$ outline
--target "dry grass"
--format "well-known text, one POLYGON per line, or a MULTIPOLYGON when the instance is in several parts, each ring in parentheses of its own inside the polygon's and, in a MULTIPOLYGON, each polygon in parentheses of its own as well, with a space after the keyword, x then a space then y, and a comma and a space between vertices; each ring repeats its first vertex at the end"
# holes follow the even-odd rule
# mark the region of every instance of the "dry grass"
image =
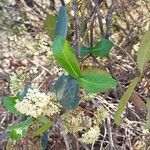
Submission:
MULTIPOLYGON (((106 68, 114 78, 118 80, 119 84, 116 90, 98 95, 94 100, 89 103, 86 109, 92 109, 99 105, 104 107, 109 112, 109 116, 101 127, 101 135, 98 141, 93 145, 93 149, 98 150, 98 149, 133 150, 145 150, 150 148, 150 132, 143 127, 146 120, 146 115, 147 111, 145 107, 146 98, 150 97, 150 89, 149 82, 150 76, 149 65, 144 73, 144 76, 136 88, 132 96, 124 114, 123 115, 123 123, 119 128, 114 124, 113 117, 114 112, 116 111, 118 102, 121 96, 133 78, 139 74, 136 65, 136 55, 140 39, 142 37, 143 33, 149 25, 150 9, 148 4, 146 1, 138 0, 134 1, 126 0, 119 0, 115 7, 112 18, 112 23, 111 38, 116 45, 113 50, 108 60, 104 61, 99 59, 95 62, 94 58, 87 58, 87 63, 91 62, 96 66, 102 66, 106 68)), ((10 94, 10 90, 9 88, 10 84, 9 75, 18 70, 22 70, 23 73, 28 76, 24 82, 29 81, 39 85, 44 89, 47 90, 48 85, 58 76, 58 70, 52 56, 49 60, 51 42, 43 29, 43 22, 48 12, 49 13, 57 13, 48 8, 53 8, 52 2, 50 6, 48 1, 43 2, 39 1, 27 5, 23 0, 18 2, 14 5, 8 5, 8 3, 3 6, 5 11, 7 11, 10 18, 6 20, 6 26, 1 27, 0 42, 1 53, 0 60, 0 115, 0 149, 4 149, 5 145, 8 144, 8 137, 6 131, 7 126, 15 120, 19 119, 9 113, 3 108, 2 101, 3 97, 10 94), (23 13, 27 19, 18 21, 19 13, 23 13)), ((102 33, 99 22, 98 17, 102 17, 102 23, 104 23, 104 19, 107 15, 107 11, 110 5, 110 1, 100 4, 99 8, 101 8, 99 12, 101 16, 96 16, 94 20, 92 14, 93 9, 90 1, 80 0, 79 3, 79 20, 82 24, 82 20, 88 20, 87 24, 88 28, 80 35, 88 35, 88 42, 83 39, 87 36, 82 36, 81 42, 87 45, 87 43, 93 46, 102 33)), ((64 144, 64 135, 60 135, 57 124, 49 133, 49 140, 48 149, 59 150, 65 149, 64 144)), ((67 136, 69 144, 72 145, 72 149, 91 149, 91 145, 85 145, 76 140, 77 135, 68 134, 67 136)), ((36 144, 33 149, 38 150, 38 138, 30 141, 24 140, 30 145, 36 144)), ((75 35, 72 27, 69 33, 69 37, 72 43, 74 43, 75 35)), ((68 3, 68 12, 73 8, 70 3, 68 3)), ((14 150, 27 149, 27 147, 23 148, 17 148, 14 150)), ((60 3, 56 4, 56 10, 60 4, 60 3)), ((69 20, 72 20, 71 15, 69 20)), ((105 30, 106 26, 102 29, 105 30)))

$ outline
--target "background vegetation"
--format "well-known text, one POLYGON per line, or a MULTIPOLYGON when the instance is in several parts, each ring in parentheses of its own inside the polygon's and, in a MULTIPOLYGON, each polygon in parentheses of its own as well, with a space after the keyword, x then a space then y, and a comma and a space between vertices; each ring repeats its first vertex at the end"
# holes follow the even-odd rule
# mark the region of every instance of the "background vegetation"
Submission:
MULTIPOLYGON (((61 35, 67 34, 65 36, 74 50, 74 54, 77 56, 81 70, 95 68, 104 70, 111 75, 113 79, 117 81, 117 87, 102 93, 97 92, 93 94, 93 88, 88 88, 79 82, 85 89, 81 88, 79 90, 74 79, 80 77, 80 70, 76 75, 60 62, 60 58, 57 54, 53 43, 55 35, 55 23, 59 16, 59 8, 64 5, 64 1, 55 0, 0 0, 0 46, 1 50, 0 61, 0 97, 1 101, 0 110, 0 149, 12 149, 17 150, 26 149, 52 149, 57 150, 70 149, 74 150, 83 149, 133 149, 140 150, 149 149, 150 144, 150 135, 149 131, 150 125, 149 120, 150 108, 149 104, 150 92, 150 69, 149 60, 150 56, 149 45, 150 35, 149 31, 150 21, 150 2, 146 0, 138 0, 134 1, 128 0, 69 0, 65 1, 65 6, 68 16, 67 28, 65 32, 65 26, 61 23, 63 33, 61 35), (50 105, 56 113, 49 112, 50 116, 36 119, 35 120, 30 117, 22 116, 17 116, 20 112, 14 110, 14 98, 5 96, 15 96, 18 91, 23 98, 32 85, 32 89, 40 89, 35 95, 39 95, 43 92, 42 98, 49 96, 54 100, 50 105), (54 95, 48 95, 53 86, 57 89, 57 82, 64 90, 62 82, 66 84, 63 94, 65 95, 67 87, 71 87, 73 91, 78 90, 75 99, 80 98, 80 102, 67 103, 63 100, 67 97, 61 99, 59 104, 54 95), (108 39, 104 43, 105 49, 109 49, 107 53, 97 53, 97 48, 102 45, 97 43, 102 39, 108 39), (67 75, 66 71, 75 78, 64 76, 63 78, 62 74, 67 75), (21 125, 13 126, 12 123, 24 122, 21 125), (17 135, 18 130, 22 132, 23 138, 17 135), (113 47, 108 48, 109 43, 113 43, 113 47), (68 106, 72 110, 67 110, 68 106), (127 102, 127 107, 125 108, 127 102)), ((57 30, 58 35, 61 33, 57 30)), ((26 114, 30 116, 34 114, 26 114)))

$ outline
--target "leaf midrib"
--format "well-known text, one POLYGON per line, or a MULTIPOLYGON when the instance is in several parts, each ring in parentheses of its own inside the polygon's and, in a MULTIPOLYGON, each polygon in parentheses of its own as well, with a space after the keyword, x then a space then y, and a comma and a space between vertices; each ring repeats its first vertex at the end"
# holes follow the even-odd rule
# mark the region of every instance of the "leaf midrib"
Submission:
MULTIPOLYGON (((76 73, 76 72, 67 58, 64 52, 64 50, 62 50, 64 56, 72 70, 76 76, 77 77, 79 77, 78 73, 76 73)), ((70 51, 70 53, 71 53, 71 52, 70 51)))

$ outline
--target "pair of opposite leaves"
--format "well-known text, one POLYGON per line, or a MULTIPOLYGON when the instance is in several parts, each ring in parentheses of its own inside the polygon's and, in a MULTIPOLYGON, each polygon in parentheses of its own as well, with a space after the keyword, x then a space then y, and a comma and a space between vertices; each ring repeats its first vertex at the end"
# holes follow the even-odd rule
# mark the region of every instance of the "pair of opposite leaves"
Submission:
MULTIPOLYGON (((74 53, 73 54, 73 50, 66 39, 67 31, 67 15, 66 10, 64 6, 62 6, 59 11, 56 22, 55 32, 55 36, 53 44, 53 54, 55 58, 61 66, 63 68, 68 72, 69 76, 65 77, 66 76, 61 77, 61 81, 59 80, 58 89, 56 89, 56 93, 63 93, 61 95, 59 94, 59 98, 58 98, 61 103, 66 104, 66 103, 71 104, 68 108, 74 108, 75 106, 75 101, 74 103, 76 97, 76 99, 78 98, 74 95, 79 95, 79 85, 84 88, 88 91, 93 93, 104 92, 108 90, 117 86, 117 83, 107 72, 99 70, 93 70, 95 69, 82 71, 81 72, 80 67, 78 61, 74 53), (74 87, 69 86, 71 81, 74 81, 74 87), (76 90, 76 92, 72 93, 71 88, 77 89, 76 90), (64 96, 66 92, 69 94, 66 94, 71 96, 69 97, 64 97, 64 96), (72 99, 73 104, 68 100, 70 99, 72 99), (63 90, 60 91, 60 87, 62 86, 63 90), (63 82, 63 85, 62 85, 59 83, 63 82), (65 87, 63 86, 64 85, 67 85, 65 87), (59 92, 57 92, 58 90, 59 88, 59 92), (66 99, 68 99, 67 103, 66 99)), ((93 54, 98 56, 101 55, 104 57, 108 56, 109 53, 112 47, 112 43, 108 40, 107 39, 103 39, 94 46, 96 47, 93 47, 92 52, 93 54)), ((85 48, 81 49, 81 53, 85 50, 83 49, 85 48)))

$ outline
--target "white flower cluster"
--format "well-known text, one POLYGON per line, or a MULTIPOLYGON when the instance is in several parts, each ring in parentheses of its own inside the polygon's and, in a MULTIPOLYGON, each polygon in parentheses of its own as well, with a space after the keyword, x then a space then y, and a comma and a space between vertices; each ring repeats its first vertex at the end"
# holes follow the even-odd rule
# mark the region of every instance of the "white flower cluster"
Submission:
POLYGON ((96 96, 96 94, 93 94, 88 92, 84 90, 83 90, 80 96, 81 96, 81 100, 86 101, 84 102, 89 101, 90 101, 94 99, 96 96))
POLYGON ((46 94, 41 92, 37 89, 29 89, 27 94, 26 97, 24 97, 23 101, 18 102, 15 106, 16 109, 20 112, 27 115, 37 118, 37 117, 42 115, 43 116, 47 115, 48 116, 52 116, 57 113, 59 113, 60 109, 59 110, 59 105, 57 104, 55 95, 53 93, 49 93, 47 96, 46 94))
POLYGON ((94 123, 97 125, 101 124, 107 117, 108 116, 108 112, 107 111, 104 107, 101 106, 98 108, 97 109, 94 113, 94 118, 95 116, 94 121, 94 123))
POLYGON ((95 142, 97 140, 98 140, 100 133, 100 131, 99 126, 93 126, 95 127, 90 127, 89 131, 85 132, 87 133, 82 134, 82 137, 78 139, 80 140, 80 141, 84 143, 91 144, 95 142))
POLYGON ((23 72, 22 70, 18 70, 16 71, 17 73, 18 74, 14 73, 12 73, 10 77, 10 90, 12 94, 16 94, 22 87, 26 77, 23 72))
POLYGON ((62 116, 62 118, 64 122, 64 128, 66 132, 74 133, 80 131, 81 131, 85 128, 82 126, 84 115, 84 114, 85 113, 81 112, 77 114, 64 113, 62 116))

